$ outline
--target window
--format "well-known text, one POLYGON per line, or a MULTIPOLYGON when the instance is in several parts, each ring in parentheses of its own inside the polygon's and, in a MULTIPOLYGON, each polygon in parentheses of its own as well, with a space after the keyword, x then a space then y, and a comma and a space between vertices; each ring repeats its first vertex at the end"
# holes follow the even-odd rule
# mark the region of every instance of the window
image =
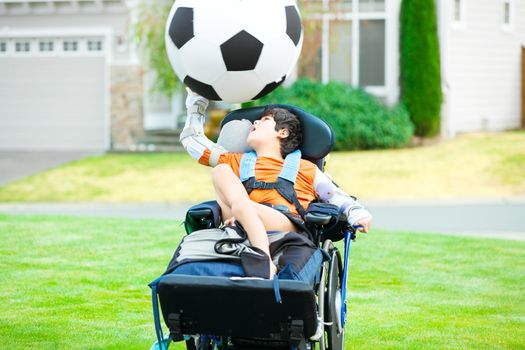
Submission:
POLYGON ((341 20, 339 21, 330 21, 329 44, 329 79, 333 81, 338 81, 352 84, 352 78, 352 22, 341 20))
POLYGON ((359 0, 359 11, 362 12, 381 12, 385 11, 385 0, 359 0))
MULTIPOLYGON (((298 77, 307 77, 327 83, 329 81, 338 81, 365 88, 372 88, 379 94, 387 94, 387 70, 388 66, 386 62, 387 21, 386 0, 332 0, 323 2, 326 6, 315 11, 308 11, 303 19, 304 29, 304 38, 303 47, 298 65, 298 77)), ((303 3, 312 5, 318 2, 310 0, 303 3)))
POLYGON ((73 40, 66 40, 68 41, 63 41, 63 50, 67 52, 71 52, 78 51, 78 42, 73 40))
POLYGON ((0 41, 0 53, 4 53, 7 52, 7 42, 3 41, 0 41))
POLYGON ((513 5, 511 0, 503 0, 502 2, 503 6, 502 13, 502 25, 503 29, 507 29, 507 30, 512 28, 512 19, 513 5))
POLYGON ((304 39, 303 46, 298 64, 298 76, 310 78, 314 80, 321 81, 322 79, 322 68, 321 64, 322 60, 322 23, 320 20, 310 19, 303 19, 304 33, 304 39))
POLYGON ((100 40, 88 40, 87 45, 88 51, 102 51, 102 41, 100 40))
POLYGON ((337 12, 339 11, 352 12, 352 7, 353 3, 352 0, 337 0, 335 1, 329 1, 329 7, 331 11, 335 11, 337 12))
POLYGON ((28 41, 17 41, 15 44, 15 51, 18 52, 29 52, 30 50, 30 42, 28 41))
POLYGON ((454 0, 454 21, 459 22, 461 21, 461 0, 454 0))
POLYGON ((360 27, 359 56, 360 65, 359 74, 359 86, 383 86, 385 83, 385 20, 360 20, 360 27))
POLYGON ((54 49, 54 42, 49 40, 45 40, 47 41, 40 41, 39 44, 39 51, 42 52, 52 52, 54 49))

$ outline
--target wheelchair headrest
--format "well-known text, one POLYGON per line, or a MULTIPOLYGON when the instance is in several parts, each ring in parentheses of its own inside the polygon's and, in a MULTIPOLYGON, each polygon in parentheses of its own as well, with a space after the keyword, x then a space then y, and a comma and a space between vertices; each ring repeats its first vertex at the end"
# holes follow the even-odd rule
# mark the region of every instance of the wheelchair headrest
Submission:
MULTIPOLYGON (((300 149, 302 153, 303 158, 316 162, 324 158, 332 149, 334 145, 334 136, 332 128, 323 120, 293 105, 281 104, 272 104, 267 107, 276 107, 286 109, 297 116, 300 121, 302 129, 303 139, 300 149)), ((233 120, 238 120, 247 119, 252 123, 260 117, 266 106, 258 106, 239 109, 228 113, 221 122, 221 129, 227 123, 233 120)))

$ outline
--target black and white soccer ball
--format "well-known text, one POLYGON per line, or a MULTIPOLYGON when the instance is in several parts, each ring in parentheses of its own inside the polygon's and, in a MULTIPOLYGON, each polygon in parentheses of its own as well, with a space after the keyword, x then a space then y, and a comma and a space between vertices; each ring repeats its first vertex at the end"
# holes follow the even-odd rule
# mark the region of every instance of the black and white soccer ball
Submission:
POLYGON ((175 0, 167 20, 165 33, 166 49, 171 64, 178 78, 193 91, 211 100, 221 100, 232 103, 243 102, 260 98, 272 91, 284 81, 296 63, 301 50, 303 39, 303 29, 299 12, 295 0, 175 0))

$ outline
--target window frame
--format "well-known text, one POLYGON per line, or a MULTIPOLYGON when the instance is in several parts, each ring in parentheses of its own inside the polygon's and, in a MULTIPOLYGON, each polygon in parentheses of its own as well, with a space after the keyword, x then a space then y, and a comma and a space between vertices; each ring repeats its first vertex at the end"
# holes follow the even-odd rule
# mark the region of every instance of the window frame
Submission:
POLYGON ((451 23, 453 28, 458 29, 462 29, 466 27, 466 1, 468 0, 453 0, 451 3, 451 23), (456 10, 459 10, 459 19, 456 19, 456 10), (457 4, 458 1, 459 3, 459 8, 456 8, 457 4))
POLYGON ((82 40, 77 38, 64 38, 60 40, 61 42, 61 52, 62 52, 67 55, 73 55, 78 54, 82 51, 81 48, 82 40), (65 47, 70 45, 68 44, 74 44, 75 49, 74 50, 68 49, 65 47))
POLYGON ((86 51, 90 53, 99 53, 104 51, 104 43, 102 39, 91 38, 87 38, 85 41, 86 45, 86 51), (92 49, 92 48, 94 44, 95 49, 92 49))
POLYGON ((30 38, 17 38, 13 43, 13 54, 19 56, 28 56, 34 54, 33 40, 30 38), (23 44, 24 47, 27 47, 27 50, 23 50, 19 51, 17 46, 19 45, 17 44, 23 44))
POLYGON ((501 0, 500 3, 500 9, 499 14, 500 12, 501 29, 506 32, 510 32, 514 30, 514 12, 515 14, 514 0, 501 0), (509 14, 509 18, 508 16, 509 22, 505 24, 505 8, 508 3, 509 14))
POLYGON ((54 55, 58 51, 57 48, 56 40, 53 38, 39 38, 37 41, 37 49, 38 49, 35 54, 48 56, 49 55, 54 55), (51 49, 49 50, 41 50, 41 44, 43 43, 47 44, 51 43, 51 49))
POLYGON ((0 42, 5 43, 6 49, 5 51, 0 52, 0 57, 18 57, 23 56, 40 57, 61 56, 59 57, 82 56, 111 57, 111 52, 108 51, 108 37, 100 35, 74 36, 67 36, 57 35, 54 33, 46 35, 24 35, 0 35, 0 42), (95 48, 100 47, 100 50, 88 50, 88 41, 94 42, 95 48), (72 50, 71 42, 76 42, 76 50, 72 50), (29 46, 29 51, 25 51, 26 45, 27 42, 29 46), (49 43, 51 43, 53 49, 49 50, 49 43), (17 52, 17 44, 21 50, 17 52), (64 49, 66 45, 70 50, 64 49), (42 45, 45 50, 40 50, 42 45))
POLYGON ((0 50, 0 55, 7 55, 9 52, 9 42, 8 40, 4 38, 0 38, 0 46, 4 46, 5 50, 0 50))
POLYGON ((322 24, 321 66, 321 82, 328 83, 330 80, 329 52, 330 48, 330 21, 349 21, 352 28, 352 37, 351 60, 352 64, 351 81, 352 86, 359 87, 359 75, 360 61, 359 56, 360 34, 360 20, 383 20, 385 23, 385 50, 384 73, 384 84, 377 86, 360 86, 364 89, 380 95, 386 95, 389 87, 388 78, 389 62, 388 45, 388 41, 391 40, 388 36, 388 26, 391 19, 388 10, 388 2, 392 0, 385 0, 385 11, 374 11, 359 12, 359 0, 352 0, 352 10, 344 12, 329 12, 329 0, 323 0, 323 13, 318 12, 311 14, 306 17, 308 19, 320 20, 322 24))

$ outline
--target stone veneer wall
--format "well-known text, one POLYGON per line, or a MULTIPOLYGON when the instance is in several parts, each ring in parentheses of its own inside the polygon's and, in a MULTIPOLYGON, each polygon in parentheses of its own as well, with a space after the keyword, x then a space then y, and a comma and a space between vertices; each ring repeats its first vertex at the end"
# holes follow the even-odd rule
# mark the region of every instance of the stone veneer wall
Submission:
POLYGON ((138 140, 144 137, 143 118, 143 68, 139 65, 120 65, 111 67, 111 143, 111 150, 126 150, 133 149, 138 140))

